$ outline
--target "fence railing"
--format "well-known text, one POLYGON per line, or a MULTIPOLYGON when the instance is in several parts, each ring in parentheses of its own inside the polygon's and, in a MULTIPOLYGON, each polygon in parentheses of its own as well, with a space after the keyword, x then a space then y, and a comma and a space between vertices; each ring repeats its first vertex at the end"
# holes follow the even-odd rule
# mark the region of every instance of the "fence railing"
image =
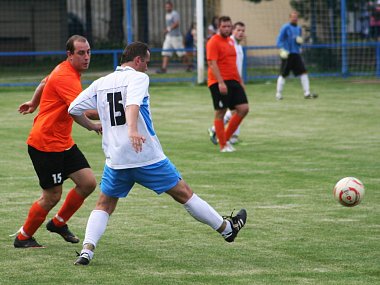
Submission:
MULTIPOLYGON (((375 76, 380 78, 380 42, 355 42, 357 43, 315 44, 305 44, 303 47, 303 54, 310 76, 320 77, 325 76, 345 77, 356 76, 375 76)), ((245 59, 243 65, 243 75, 245 82, 261 79, 273 79, 277 77, 280 62, 277 46, 247 46, 243 48, 245 59)), ((197 81, 196 70, 196 62, 193 63, 195 67, 193 72, 185 72, 179 59, 173 60, 169 66, 170 73, 159 75, 154 73, 154 68, 160 66, 162 49, 158 48, 152 48, 151 53, 152 57, 150 70, 151 82, 191 82, 195 84, 197 81)), ((41 78, 47 74, 50 70, 32 72, 34 76, 25 77, 19 75, 23 73, 22 66, 15 67, 11 64, 6 65, 2 64, 0 71, 0 86, 34 86, 39 84, 39 73, 41 78), (7 71, 8 67, 11 71, 7 71)), ((90 68, 90 72, 94 69, 96 73, 93 78, 84 78, 83 82, 87 84, 93 81, 98 74, 105 74, 116 68, 123 50, 119 49, 108 49, 106 50, 92 50, 92 62, 90 68), (97 57, 103 57, 102 60, 97 61, 97 57)), ((7 58, 11 58, 14 62, 25 58, 34 59, 29 65, 46 65, 46 60, 35 60, 38 58, 47 58, 52 68, 59 63, 57 57, 64 61, 67 52, 61 51, 46 51, 34 52, 22 51, 18 52, 0 52, 0 63, 7 58)), ((192 52, 196 53, 196 49, 183 49, 180 51, 192 52)))

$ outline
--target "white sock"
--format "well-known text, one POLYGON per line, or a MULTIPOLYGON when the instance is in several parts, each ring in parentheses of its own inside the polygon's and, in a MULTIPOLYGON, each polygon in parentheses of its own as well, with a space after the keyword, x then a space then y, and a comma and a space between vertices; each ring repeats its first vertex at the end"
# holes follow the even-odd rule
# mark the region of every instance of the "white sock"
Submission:
POLYGON ((222 233, 220 234, 223 236, 224 236, 231 233, 232 229, 231 224, 230 222, 226 221, 226 226, 222 233))
POLYGON ((233 136, 239 136, 240 132, 240 124, 239 126, 233 134, 233 136))
POLYGON ((82 249, 81 251, 81 255, 83 253, 87 253, 89 257, 90 261, 92 258, 93 260, 94 252, 88 249, 82 249))
POLYGON ((105 232, 109 218, 109 214, 107 212, 100 210, 93 210, 90 215, 88 220, 86 229, 85 238, 83 242, 83 245, 88 244, 92 244, 95 248, 103 233, 105 232))
POLYGON ((282 94, 283 89, 285 84, 285 80, 286 81, 284 77, 280 75, 278 78, 277 83, 277 94, 282 94))
POLYGON ((189 212, 189 214, 197 220, 203 223, 208 225, 215 230, 219 229, 223 223, 223 218, 206 202, 199 197, 194 193, 192 197, 183 205, 185 209, 189 212))
POLYGON ((309 79, 307 74, 302 74, 300 77, 301 82, 304 92, 304 94, 305 96, 310 94, 310 92, 309 79))
POLYGON ((230 110, 228 109, 225 114, 224 117, 224 123, 225 125, 228 124, 228 123, 230 120, 232 116, 232 114, 230 110))

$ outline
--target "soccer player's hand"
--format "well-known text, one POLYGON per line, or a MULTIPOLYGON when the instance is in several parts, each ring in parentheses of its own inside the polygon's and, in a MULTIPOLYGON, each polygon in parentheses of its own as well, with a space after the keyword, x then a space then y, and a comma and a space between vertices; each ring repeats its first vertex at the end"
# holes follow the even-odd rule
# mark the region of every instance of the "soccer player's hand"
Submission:
POLYGON ((288 51, 284 49, 280 49, 280 53, 279 54, 282 59, 287 59, 289 55, 289 52, 288 51))
POLYGON ((296 42, 299 44, 303 44, 304 41, 302 37, 301 36, 297 36, 296 38, 296 42))
POLYGON ((36 106, 33 105, 31 101, 29 101, 24 103, 19 106, 18 111, 19 113, 24 115, 26 114, 33 113, 35 111, 36 107, 36 106))
POLYGON ((130 133, 129 136, 131 143, 133 148, 136 152, 137 153, 142 151, 142 144, 145 143, 146 139, 145 137, 137 133, 130 133))
POLYGON ((102 133, 102 125, 99 123, 95 123, 93 129, 98 135, 101 135, 102 133))
POLYGON ((218 84, 219 90, 222 95, 227 95, 228 91, 226 84, 224 82, 223 80, 223 82, 218 84))

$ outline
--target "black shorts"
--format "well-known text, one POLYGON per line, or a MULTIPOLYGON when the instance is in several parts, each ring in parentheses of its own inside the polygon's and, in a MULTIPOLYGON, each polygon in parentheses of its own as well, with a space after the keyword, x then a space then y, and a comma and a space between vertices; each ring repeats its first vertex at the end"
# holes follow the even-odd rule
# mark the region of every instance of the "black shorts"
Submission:
POLYGON ((290 73, 291 70, 295 76, 298 76, 307 72, 302 58, 300 54, 289 54, 289 57, 286 59, 282 59, 281 62, 280 73, 283 77, 287 77, 290 73))
POLYGON ((28 145, 28 152, 33 164, 35 170, 39 179, 39 183, 42 189, 48 189, 54 186, 61 185, 68 177, 72 173, 84 168, 91 168, 88 162, 76 144, 69 149, 62 152, 46 152, 40 151, 28 145))
POLYGON ((227 87, 228 92, 224 95, 221 94, 219 90, 218 83, 214 84, 209 87, 212 97, 214 108, 215 110, 226 109, 234 110, 236 105, 244 104, 249 103, 244 89, 238 81, 234 80, 226 80, 225 83, 227 87))

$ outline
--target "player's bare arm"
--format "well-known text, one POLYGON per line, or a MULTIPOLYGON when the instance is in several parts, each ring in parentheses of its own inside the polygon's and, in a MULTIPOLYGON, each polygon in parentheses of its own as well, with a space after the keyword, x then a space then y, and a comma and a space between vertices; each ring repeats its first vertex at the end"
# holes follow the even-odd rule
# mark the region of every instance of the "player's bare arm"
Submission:
POLYGON ((24 115, 27 114, 32 113, 36 110, 39 105, 42 93, 46 82, 46 78, 44 78, 39 84, 36 88, 32 98, 30 101, 25 102, 19 106, 18 111, 20 113, 24 115))
POLYGON ((224 81, 222 77, 218 66, 216 60, 209 60, 208 63, 213 73, 218 81, 218 85, 220 93, 223 94, 227 94, 227 86, 226 86, 224 81))
POLYGON ((81 115, 75 115, 71 114, 75 122, 76 122, 83 127, 89 130, 90 131, 94 131, 98 134, 101 134, 102 132, 102 126, 100 123, 96 123, 92 122, 84 113, 81 115))
POLYGON ((96 110, 89 110, 85 111, 85 113, 86 117, 90 119, 91 120, 97 120, 101 119, 99 117, 98 111, 96 110))
POLYGON ((139 109, 140 109, 138 105, 130 105, 126 107, 126 115, 128 127, 128 133, 132 146, 136 152, 141 152, 142 150, 142 144, 145 142, 146 138, 138 133, 137 124, 138 117, 139 113, 139 109))

